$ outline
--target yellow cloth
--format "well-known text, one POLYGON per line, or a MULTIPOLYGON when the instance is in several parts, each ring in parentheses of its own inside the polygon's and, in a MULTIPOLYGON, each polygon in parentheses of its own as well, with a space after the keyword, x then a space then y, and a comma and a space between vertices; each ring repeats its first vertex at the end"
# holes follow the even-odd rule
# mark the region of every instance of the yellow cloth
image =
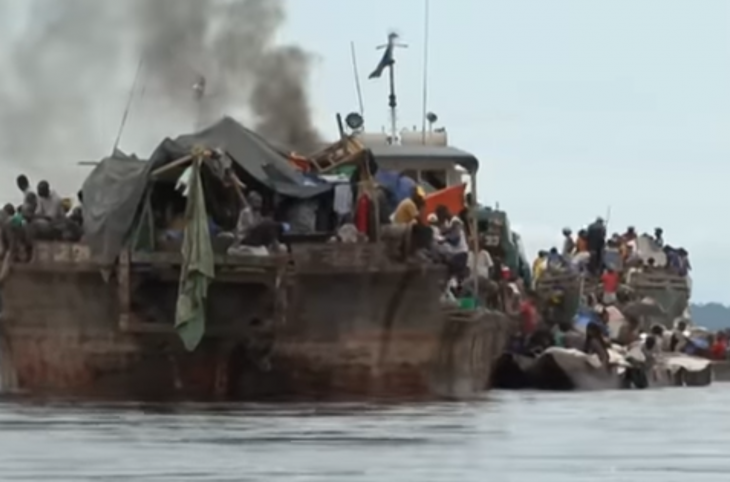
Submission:
POLYGON ((419 211, 414 201, 409 198, 405 198, 397 207, 393 215, 393 222, 397 224, 410 224, 416 221, 419 215, 419 211))

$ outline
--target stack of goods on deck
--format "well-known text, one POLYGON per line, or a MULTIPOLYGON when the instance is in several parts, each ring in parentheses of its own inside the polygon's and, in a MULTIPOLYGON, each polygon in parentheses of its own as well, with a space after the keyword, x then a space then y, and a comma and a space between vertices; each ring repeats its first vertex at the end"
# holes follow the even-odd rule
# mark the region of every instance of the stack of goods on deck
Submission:
MULTIPOLYGON (((617 370, 622 373, 638 363, 643 369, 654 366, 660 358, 662 370, 704 371, 708 364, 689 362, 687 357, 700 353, 705 344, 702 339, 683 334, 689 323, 687 308, 691 287, 689 258, 686 250, 665 245, 662 229, 656 229, 654 235, 638 235, 632 226, 622 234, 607 235, 604 221, 600 218, 573 236, 571 229, 563 230, 564 242, 562 252, 556 248, 540 251, 533 264, 534 288, 541 319, 537 325, 524 326, 511 347, 513 355, 532 359, 525 366, 549 366, 541 376, 550 380, 533 380, 529 383, 547 386, 579 385, 585 381, 585 360, 595 361, 591 377, 601 379, 617 370), (534 363, 545 353, 549 354, 549 362, 534 363), (581 373, 581 382, 571 379, 571 372, 581 373)), ((608 376, 612 385, 616 380, 608 376)))

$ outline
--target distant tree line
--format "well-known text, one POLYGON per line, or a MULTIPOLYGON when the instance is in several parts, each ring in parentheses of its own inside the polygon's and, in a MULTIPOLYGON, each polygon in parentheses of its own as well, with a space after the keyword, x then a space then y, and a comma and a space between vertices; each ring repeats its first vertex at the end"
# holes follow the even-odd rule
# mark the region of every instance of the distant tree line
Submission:
POLYGON ((690 307, 692 319, 695 325, 702 326, 712 330, 717 330, 726 328, 730 328, 730 307, 717 303, 712 302, 705 304, 691 304, 690 307))

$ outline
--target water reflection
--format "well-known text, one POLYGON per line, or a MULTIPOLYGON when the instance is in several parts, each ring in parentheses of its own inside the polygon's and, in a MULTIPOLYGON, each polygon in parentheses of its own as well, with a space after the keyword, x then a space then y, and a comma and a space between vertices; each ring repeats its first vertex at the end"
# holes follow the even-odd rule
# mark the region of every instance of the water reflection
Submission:
POLYGON ((277 481, 281 480, 422 481, 603 481, 686 481, 689 474, 701 481, 728 481, 730 462, 726 454, 730 443, 730 386, 717 385, 704 389, 672 389, 649 391, 550 394, 540 393, 493 393, 480 402, 397 406, 369 405, 235 405, 225 406, 185 405, 103 405, 6 401, 0 405, 0 480, 106 481, 111 480, 170 481, 277 481))

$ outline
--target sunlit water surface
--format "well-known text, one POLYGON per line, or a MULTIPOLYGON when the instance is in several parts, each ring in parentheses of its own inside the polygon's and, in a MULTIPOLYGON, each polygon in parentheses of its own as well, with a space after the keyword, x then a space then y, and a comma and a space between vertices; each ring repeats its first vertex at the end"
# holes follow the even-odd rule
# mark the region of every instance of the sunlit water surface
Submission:
POLYGON ((219 407, 192 405, 158 406, 109 406, 15 402, 0 403, 0 480, 5 481, 319 481, 528 481, 532 482, 609 481, 708 481, 730 482, 730 385, 717 384, 709 388, 550 394, 546 393, 491 393, 480 402, 397 406, 317 405, 262 406, 254 405, 219 407))

